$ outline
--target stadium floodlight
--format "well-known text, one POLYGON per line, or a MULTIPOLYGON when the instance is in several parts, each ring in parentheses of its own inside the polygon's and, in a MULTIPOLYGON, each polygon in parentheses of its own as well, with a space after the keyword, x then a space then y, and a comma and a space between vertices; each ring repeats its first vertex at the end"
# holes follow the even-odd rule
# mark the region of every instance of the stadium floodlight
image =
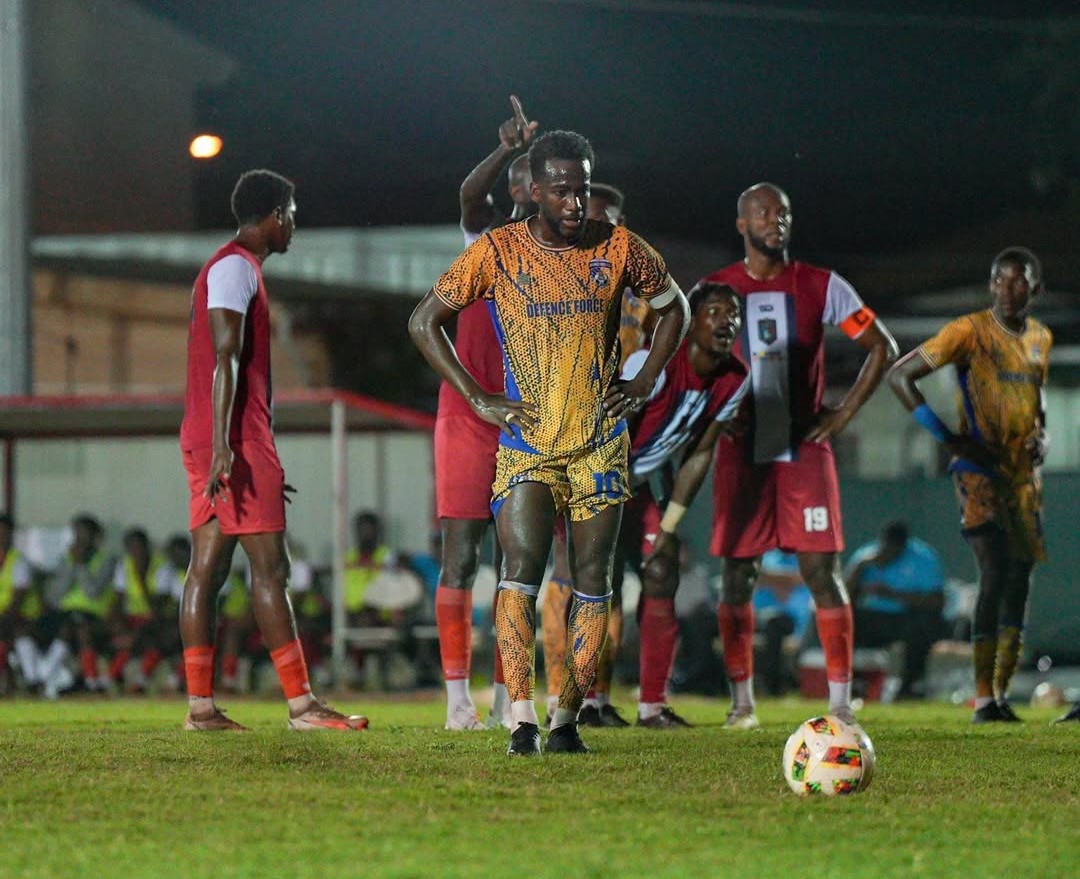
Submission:
POLYGON ((198 134, 191 142, 189 146, 189 152, 192 157, 198 159, 208 159, 216 157, 221 151, 223 146, 223 141, 219 136, 211 134, 198 134))

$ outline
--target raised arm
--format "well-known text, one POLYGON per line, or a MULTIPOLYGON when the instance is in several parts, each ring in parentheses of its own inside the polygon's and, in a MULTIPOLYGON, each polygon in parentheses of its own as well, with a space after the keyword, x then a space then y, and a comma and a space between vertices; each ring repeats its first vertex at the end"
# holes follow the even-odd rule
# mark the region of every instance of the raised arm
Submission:
POLYGON ((510 99, 514 115, 499 127, 499 145, 472 170, 461 184, 459 195, 462 228, 469 233, 475 235, 490 227, 496 219, 496 210, 491 193, 513 159, 527 149, 538 126, 538 122, 527 120, 519 100, 516 96, 511 95, 510 99))
POLYGON ((245 317, 243 313, 224 308, 209 308, 208 316, 216 360, 212 387, 213 449, 209 476, 203 494, 213 502, 219 494, 224 495, 228 490, 227 482, 233 462, 233 453, 229 445, 229 435, 239 367, 239 359, 242 351, 245 317))
POLYGON ((816 422, 808 433, 806 439, 815 442, 824 442, 842 431, 877 388, 890 364, 896 361, 899 351, 897 344, 882 322, 875 318, 855 340, 867 353, 856 380, 836 407, 822 410, 816 422))

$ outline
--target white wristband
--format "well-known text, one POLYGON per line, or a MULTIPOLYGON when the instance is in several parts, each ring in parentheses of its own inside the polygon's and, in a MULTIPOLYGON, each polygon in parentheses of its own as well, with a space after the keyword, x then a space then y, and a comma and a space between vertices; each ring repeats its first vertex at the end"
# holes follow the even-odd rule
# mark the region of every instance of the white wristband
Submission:
POLYGON ((674 534, 679 523, 688 509, 688 507, 673 501, 668 503, 660 522, 660 530, 669 534, 674 534))

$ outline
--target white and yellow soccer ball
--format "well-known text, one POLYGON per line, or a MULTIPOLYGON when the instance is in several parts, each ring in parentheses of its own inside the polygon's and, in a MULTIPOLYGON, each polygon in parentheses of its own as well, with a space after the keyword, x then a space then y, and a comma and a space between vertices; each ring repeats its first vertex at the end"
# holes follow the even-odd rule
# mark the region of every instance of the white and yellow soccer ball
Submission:
POLYGON ((813 717, 801 724, 789 738, 784 749, 783 768, 785 779, 792 790, 801 795, 819 794, 828 796, 855 793, 866 789, 873 777, 876 759, 873 744, 860 726, 846 723, 832 715, 813 717))

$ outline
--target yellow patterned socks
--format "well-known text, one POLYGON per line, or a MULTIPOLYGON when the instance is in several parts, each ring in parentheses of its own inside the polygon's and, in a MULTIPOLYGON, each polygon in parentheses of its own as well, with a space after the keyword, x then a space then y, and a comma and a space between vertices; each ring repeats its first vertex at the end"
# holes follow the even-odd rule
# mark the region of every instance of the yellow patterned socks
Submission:
POLYGON ((600 655, 606 640, 611 598, 611 594, 597 597, 583 595, 574 590, 570 610, 567 637, 567 673, 559 699, 559 706, 552 724, 552 728, 574 720, 587 692, 591 687, 595 678, 600 655))
POLYGON ((496 635, 500 649, 507 692, 511 703, 511 715, 515 727, 523 722, 538 723, 533 701, 534 693, 536 601, 540 586, 501 580, 495 621, 496 635))
POLYGON ((993 689, 995 697, 999 700, 1005 699, 1019 660, 1023 642, 1022 630, 1014 626, 1004 626, 999 629, 996 645, 996 658, 993 677, 993 689))
POLYGON ((553 579, 547 584, 541 617, 545 671, 549 704, 557 698, 562 689, 566 673, 567 620, 572 591, 570 581, 553 579))

